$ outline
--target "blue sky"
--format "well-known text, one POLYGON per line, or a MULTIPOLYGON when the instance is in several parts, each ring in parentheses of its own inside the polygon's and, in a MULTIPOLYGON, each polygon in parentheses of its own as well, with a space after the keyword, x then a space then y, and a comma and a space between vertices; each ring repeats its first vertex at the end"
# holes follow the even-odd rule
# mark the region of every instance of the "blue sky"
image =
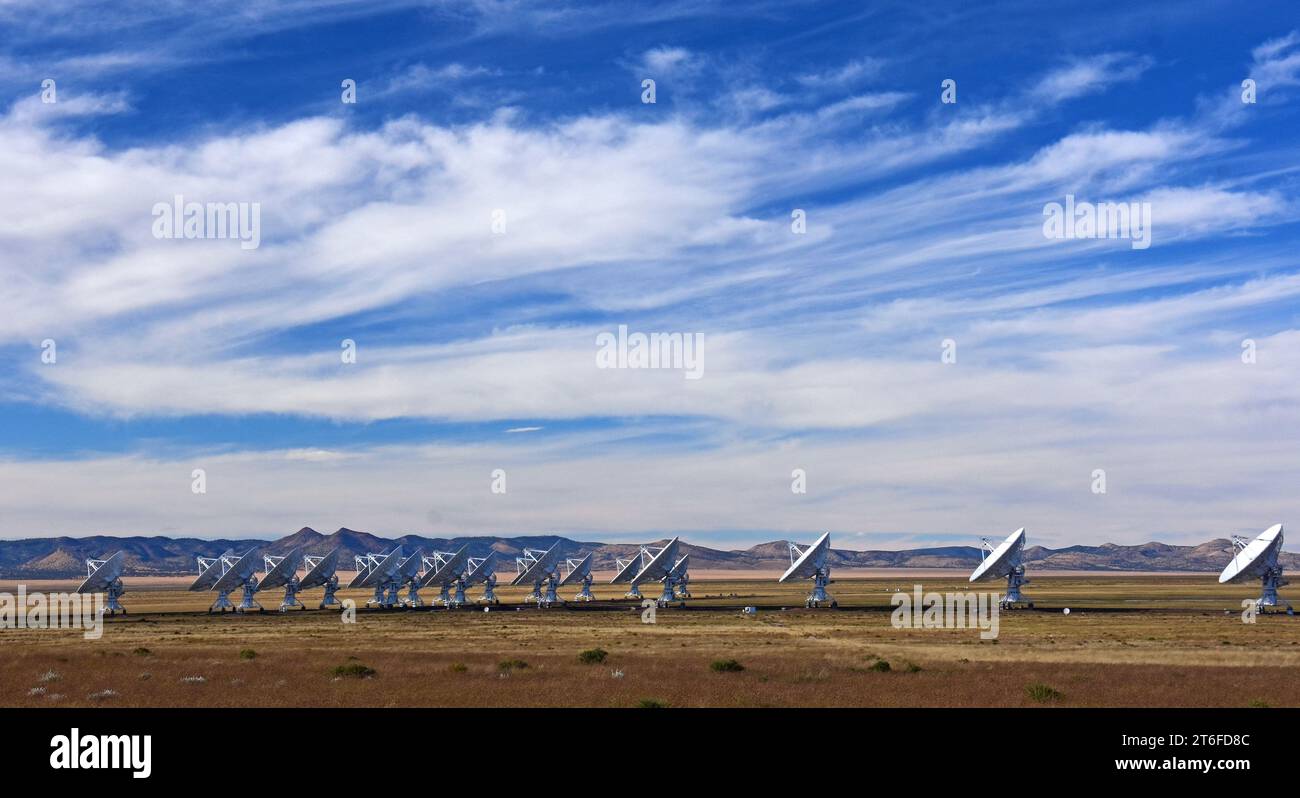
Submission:
POLYGON ((0 537, 101 533, 271 537, 304 526, 432 535, 557 532, 587 539, 636 541, 676 532, 699 544, 736 546, 831 531, 837 547, 890 548, 961 542, 1026 526, 1034 544, 1189 542, 1260 531, 1293 511, 1300 409, 1299 163, 1300 17, 1291 4, 1083 4, 1047 13, 1039 3, 1005 3, 996 13, 947 3, 628 4, 372 2, 18 3, 0 5, 0 203, 0 485, 0 537), (261 243, 155 238, 153 207, 179 194, 191 201, 258 203, 261 243), (1047 239, 1043 208, 1069 195, 1088 202, 1146 203, 1152 215, 1149 249, 1122 239, 1047 239), (599 369, 598 335, 627 329, 703 336, 702 377, 688 380, 681 369, 599 369), (357 103, 340 102, 342 80, 356 80, 357 103), (956 103, 941 103, 941 82, 956 81, 956 103), (341 362, 341 341, 356 341, 356 363, 341 362), (55 80, 57 101, 41 102, 43 80, 55 80), (641 102, 644 79, 655 80, 656 103, 641 102), (1243 80, 1255 81, 1256 102, 1242 102, 1243 80), (44 341, 55 341, 57 362, 42 362, 44 341), (490 490, 495 470, 506 473, 505 493, 490 490), (192 491, 194 469, 205 472, 206 492, 192 491))

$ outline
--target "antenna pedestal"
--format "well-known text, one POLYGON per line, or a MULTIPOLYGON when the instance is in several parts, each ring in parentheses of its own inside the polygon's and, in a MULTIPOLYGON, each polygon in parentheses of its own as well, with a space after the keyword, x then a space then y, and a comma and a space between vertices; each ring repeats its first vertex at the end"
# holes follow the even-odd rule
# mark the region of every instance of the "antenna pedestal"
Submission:
POLYGON ((1027 603, 1020 591, 1021 586, 1029 583, 1030 580, 1024 576, 1025 570, 1023 565, 1018 565, 1007 577, 1007 591, 1001 603, 1004 608, 1009 608, 1011 605, 1019 603, 1027 603))
POLYGON ((558 579, 552 573, 544 580, 540 580, 534 583, 533 592, 524 600, 537 603, 542 606, 549 606, 560 602, 557 593, 558 579))
POLYGON ((641 599, 643 597, 639 589, 639 585, 634 585, 625 593, 625 598, 636 599, 641 599))
POLYGON ((332 575, 329 580, 324 583, 324 596, 318 608, 323 609, 329 607, 340 606, 341 602, 337 599, 335 595, 338 589, 339 581, 336 575, 332 575))
POLYGON ((216 610, 222 612, 229 610, 234 610, 234 605, 230 602, 229 597, 230 591, 219 591, 217 598, 210 607, 208 611, 210 613, 216 610))
POLYGON ((580 591, 575 595, 575 600, 580 601, 592 601, 594 597, 591 595, 590 588, 594 578, 588 572, 583 579, 580 591))
POLYGON ((256 580, 249 580, 242 585, 242 596, 240 604, 235 609, 239 612, 245 612, 255 608, 260 611, 264 611, 264 608, 255 600, 254 596, 257 590, 257 584, 256 580))
POLYGON ((1291 606, 1279 598, 1278 589, 1289 584, 1287 580, 1283 579, 1283 569, 1281 564, 1270 568, 1262 577, 1262 594, 1256 601, 1257 609, 1262 612, 1265 607, 1271 607, 1286 606, 1289 610, 1291 606))
POLYGON ((484 583, 484 592, 480 600, 483 603, 500 604, 494 590, 497 580, 495 574, 488 576, 484 583))
POLYGON ((299 582, 295 577, 285 584, 285 594, 279 609, 280 612, 284 612, 295 607, 305 610, 305 606, 297 599, 297 595, 299 587, 299 582))
POLYGON ((451 604, 453 606, 462 606, 467 603, 467 599, 465 589, 465 583, 463 579, 458 579, 455 584, 455 592, 451 604))
POLYGON ((120 578, 116 578, 107 586, 106 593, 106 600, 104 612, 110 615, 118 613, 126 614, 126 610, 118 600, 125 591, 123 584, 120 578))
POLYGON ((679 578, 675 587, 676 596, 680 599, 692 598, 688 588, 689 577, 684 575, 679 578))
POLYGON ((406 606, 411 607, 419 607, 423 606, 423 601, 419 595, 419 588, 414 581, 409 584, 407 595, 405 602, 406 606))
POLYGON ((806 607, 813 608, 819 607, 823 603, 832 601, 826 592, 826 588, 829 583, 829 569, 818 569, 813 576, 813 586, 812 591, 806 600, 806 607))

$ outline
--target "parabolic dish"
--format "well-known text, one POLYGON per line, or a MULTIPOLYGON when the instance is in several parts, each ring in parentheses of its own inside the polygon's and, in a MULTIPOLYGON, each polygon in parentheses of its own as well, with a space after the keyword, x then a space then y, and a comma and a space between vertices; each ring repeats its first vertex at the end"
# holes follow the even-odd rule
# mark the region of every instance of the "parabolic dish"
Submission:
POLYGON ((679 537, 673 537, 660 552, 653 557, 637 575, 632 578, 631 583, 638 586, 648 580, 660 581, 671 572, 672 566, 676 564, 679 544, 679 537))
POLYGON ((680 558, 673 567, 670 572, 669 576, 676 578, 680 577, 689 569, 689 561, 690 555, 688 554, 680 558))
POLYGON ((300 581, 299 590, 305 590, 323 585, 336 573, 340 548, 335 548, 321 559, 300 581))
POLYGON ((1221 584, 1243 581, 1263 577, 1276 560, 1276 556, 1283 544, 1283 524, 1276 524, 1265 531, 1239 551, 1220 575, 1219 580, 1221 584))
POLYGON ((249 550, 235 562, 231 565, 230 569, 213 584, 211 590, 218 592, 229 592, 242 585, 253 576, 260 561, 256 548, 249 550))
POLYGON ((467 587, 476 584, 485 580, 493 574, 495 570, 496 551, 492 550, 476 565, 469 568, 465 575, 465 583, 467 587))
POLYGON ((582 580, 591 570, 592 553, 588 553, 566 576, 560 581, 559 586, 565 586, 576 580, 582 580))
POLYGON ((194 591, 201 591, 209 589, 223 574, 222 565, 222 561, 234 555, 234 549, 229 549, 216 558, 212 565, 201 573, 187 590, 194 591))
POLYGON ((438 567, 428 570, 420 581, 420 586, 431 584, 441 585, 453 583, 465 570, 468 562, 468 544, 464 545, 448 559, 438 567))
POLYGON ((264 576, 259 584, 259 590, 266 590, 281 587, 288 583, 302 564, 303 554, 301 547, 296 547, 288 553, 270 570, 264 576))
POLYGON ((401 554, 403 549, 399 546, 379 561, 374 567, 370 569, 360 583, 359 587, 372 587, 376 584, 386 584, 396 580, 403 561, 401 554))
POLYGON ((641 570, 642 559, 639 551, 620 569, 610 581, 610 584, 617 584, 631 581, 641 570))
POLYGON ((517 575, 511 584, 518 585, 542 580, 555 569, 559 554, 558 549, 559 543, 557 541, 526 569, 517 575))
POLYGON ((125 555, 124 551, 118 551, 106 560, 77 587, 76 593, 81 594, 103 592, 107 591, 108 586, 121 575, 125 564, 125 555))
POLYGON ((420 569, 423 564, 423 557, 421 549, 417 549, 412 555, 401 561, 398 571, 398 579, 404 584, 418 579, 420 569))
POLYGON ((1020 528, 1011 534, 988 555, 970 576, 969 581, 974 582, 979 580, 1006 577, 1020 564, 1020 558, 1025 542, 1025 528, 1020 528))
POLYGON ((824 567, 830 547, 829 532, 824 534, 795 561, 779 579, 779 583, 783 583, 791 579, 807 579, 815 576, 818 569, 824 567))

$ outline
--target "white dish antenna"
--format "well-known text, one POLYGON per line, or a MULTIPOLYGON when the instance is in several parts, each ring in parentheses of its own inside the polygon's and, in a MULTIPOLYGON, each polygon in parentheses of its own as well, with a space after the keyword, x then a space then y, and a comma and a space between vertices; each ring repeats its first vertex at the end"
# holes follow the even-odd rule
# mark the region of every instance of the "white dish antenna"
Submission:
POLYGON ((301 585, 296 573, 304 562, 304 554, 301 547, 296 547, 282 557, 267 555, 264 558, 267 570, 258 586, 259 591, 283 587, 286 593, 278 610, 282 612, 294 607, 306 609, 296 598, 301 585))
POLYGON ((566 561, 567 572, 559 584, 560 588, 566 586, 576 581, 580 581, 591 574, 592 553, 588 553, 587 555, 578 560, 570 559, 566 561))
POLYGON ((200 556, 196 557, 200 574, 187 590, 194 591, 208 591, 216 581, 223 576, 235 559, 235 553, 233 549, 229 549, 214 559, 200 556))
POLYGON ((323 599, 319 606, 322 609, 331 606, 337 606, 341 603, 334 597, 339 585, 337 571, 340 549, 336 548, 323 556, 314 556, 308 555, 303 558, 308 570, 299 582, 299 590, 305 590, 323 586, 325 591, 323 599))
POLYGON ((559 584, 560 588, 572 583, 580 583, 581 587, 574 599, 580 601, 590 601, 594 598, 590 592, 590 588, 593 581, 592 566, 593 553, 589 553, 580 559, 566 559, 567 572, 559 584))
POLYGON ((446 607, 465 603, 462 583, 465 572, 469 565, 468 545, 464 545, 455 552, 437 552, 427 560, 429 567, 420 581, 421 586, 432 584, 440 589, 438 601, 446 607), (457 587, 457 595, 453 599, 451 592, 452 587, 457 587))
POLYGON ((275 558, 269 555, 265 559, 270 565, 259 584, 259 590, 268 590, 285 586, 292 580, 296 579, 296 571, 301 567, 304 555, 301 547, 297 547, 281 558, 275 558))
MULTIPOLYGON (((1258 579, 1262 581, 1262 594, 1255 602, 1259 611, 1283 604, 1276 595, 1279 588, 1289 584, 1283 577, 1283 568, 1280 562, 1280 554, 1284 540, 1282 523, 1270 527, 1253 540, 1248 542, 1234 535, 1233 540, 1237 553, 1218 578, 1220 584, 1238 583, 1258 579)), ((1287 611, 1291 611, 1291 606, 1287 604, 1287 611)))
POLYGON ((263 609, 253 597, 258 589, 259 583, 255 574, 260 559, 255 548, 249 550, 229 564, 228 568, 212 585, 211 590, 218 593, 218 598, 208 610, 216 609, 223 612, 227 609, 243 612, 254 608, 263 609), (242 588, 243 597, 239 606, 232 606, 228 600, 229 593, 238 588, 242 588))
POLYGON ((632 584, 639 585, 648 580, 660 581, 669 575, 678 558, 679 538, 674 537, 645 563, 644 567, 632 578, 632 584))
POLYGON ((300 589, 305 590, 324 585, 333 577, 337 583, 336 574, 340 549, 336 548, 322 557, 305 556, 304 561, 308 567, 308 571, 300 581, 300 589))
POLYGON ((678 563, 679 537, 674 537, 662 548, 655 552, 649 547, 642 547, 643 568, 630 580, 633 587, 638 588, 643 583, 650 580, 662 582, 663 588, 659 602, 666 605, 677 598, 675 590, 678 582, 672 574, 674 567, 678 563))
POLYGON ((83 594, 106 593, 104 611, 111 615, 120 612, 125 614, 126 610, 117 600, 126 591, 120 578, 125 566, 125 552, 118 551, 106 559, 101 560, 88 558, 86 561, 87 577, 76 589, 76 593, 83 594))
MULTIPOLYGON (((359 583, 358 587, 374 589, 374 596, 367 604, 383 607, 394 607, 399 605, 398 591, 403 582, 403 567, 411 559, 402 557, 402 548, 398 546, 386 555, 368 555, 371 559, 371 566, 359 583)), ((421 558, 417 555, 414 560, 418 567, 421 558)))
POLYGON ((688 590, 689 576, 688 570, 689 566, 690 555, 686 554, 679 559, 671 570, 668 579, 673 582, 673 587, 676 598, 681 599, 692 597, 688 590))
POLYGON ((532 584, 534 588, 524 601, 535 601, 540 605, 549 605, 559 601, 555 592, 559 581, 558 566, 560 556, 558 541, 545 551, 525 549, 522 556, 516 558, 518 573, 511 585, 532 584), (547 586, 544 594, 542 591, 543 584, 547 586))
POLYGON ((519 570, 511 585, 526 584, 530 582, 540 582, 555 571, 559 558, 558 541, 545 551, 528 549, 524 549, 524 556, 517 558, 519 570))
POLYGON ((802 550, 796 544, 788 543, 791 565, 777 581, 781 583, 796 579, 812 579, 814 583, 813 591, 806 599, 806 607, 817 607, 824 602, 831 601, 833 607, 838 605, 827 596, 825 589, 830 582, 829 577, 830 532, 824 534, 811 545, 802 550))
MULTIPOLYGON (((1022 560, 1026 537, 1023 526, 1011 534, 994 548, 988 539, 982 539, 982 553, 988 552, 969 578, 970 582, 1002 578, 1007 578, 1007 591, 1000 603, 1003 607, 1009 607, 1013 604, 1025 602, 1019 587, 1030 582, 1024 575, 1025 569, 1022 560)), ((1032 608, 1032 602, 1026 602, 1032 608)))
POLYGON ((491 549, 487 555, 481 558, 475 558, 471 557, 467 559, 467 568, 463 578, 458 584, 458 594, 463 597, 464 588, 480 583, 484 584, 484 592, 480 601, 487 603, 500 604, 495 594, 494 590, 497 580, 495 572, 497 552, 491 549))

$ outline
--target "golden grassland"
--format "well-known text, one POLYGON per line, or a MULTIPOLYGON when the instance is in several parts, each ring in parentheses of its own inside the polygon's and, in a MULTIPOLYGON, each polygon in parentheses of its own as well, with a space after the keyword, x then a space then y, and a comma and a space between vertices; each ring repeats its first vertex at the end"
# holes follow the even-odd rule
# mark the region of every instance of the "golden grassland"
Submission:
MULTIPOLYGON (((131 615, 109 619, 99 641, 68 630, 0 630, 0 706, 634 706, 652 704, 675 706, 1300 706, 1300 617, 1264 615, 1253 625, 1242 624, 1240 600, 1254 595, 1254 585, 1219 587, 1212 575, 1099 575, 1036 576, 1026 590, 1038 609, 1002 612, 997 640, 981 640, 977 630, 895 629, 890 622, 890 594, 912 589, 917 576, 892 574, 884 577, 839 579, 830 588, 842 609, 803 610, 806 587, 751 579, 697 580, 688 609, 661 608, 654 624, 644 624, 635 601, 617 610, 515 609, 523 590, 499 588, 502 607, 453 611, 356 611, 356 623, 346 624, 333 611, 277 612, 278 591, 258 595, 271 611, 246 616, 205 614, 213 594, 180 591, 172 580, 132 585, 124 600, 131 615), (582 662, 581 652, 597 648, 608 652, 602 662, 582 662), (744 670, 714 671, 711 663, 734 659, 744 670), (740 605, 758 606, 757 616, 741 615, 740 605)), ((962 575, 931 575, 919 580, 927 592, 970 590, 962 575)), ((596 584, 597 598, 620 597, 622 588, 596 584)), ((321 594, 312 590, 302 598, 313 609, 321 594)), ((367 593, 343 591, 363 607, 367 593)))

